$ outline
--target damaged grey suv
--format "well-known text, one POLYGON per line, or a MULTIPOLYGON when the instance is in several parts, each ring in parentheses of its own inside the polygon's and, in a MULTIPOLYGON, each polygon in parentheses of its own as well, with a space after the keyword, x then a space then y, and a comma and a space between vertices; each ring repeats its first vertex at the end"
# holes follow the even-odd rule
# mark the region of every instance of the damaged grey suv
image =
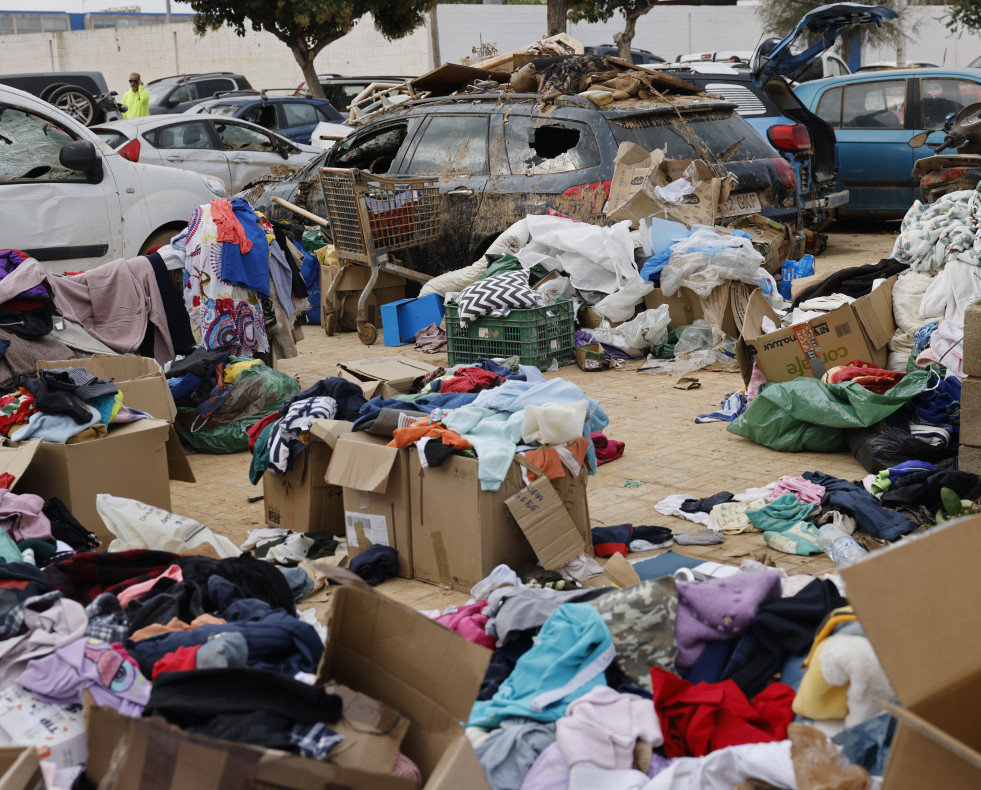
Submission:
POLYGON ((424 98, 405 102, 376 115, 321 158, 286 180, 260 184, 243 194, 258 208, 275 219, 297 222, 299 217, 269 199, 275 195, 323 216, 326 208, 316 175, 320 166, 356 168, 378 174, 427 175, 438 179, 441 195, 441 224, 438 238, 427 246, 399 252, 405 266, 434 275, 474 262, 501 232, 526 215, 555 211, 601 225, 619 144, 633 142, 647 150, 662 149, 671 159, 701 159, 736 176, 738 184, 720 210, 719 221, 724 223, 742 215, 759 213, 790 226, 796 238, 801 222, 794 173, 789 163, 727 103, 698 94, 657 101, 632 99, 599 106, 583 96, 564 95, 547 104, 539 94, 489 92, 424 98))

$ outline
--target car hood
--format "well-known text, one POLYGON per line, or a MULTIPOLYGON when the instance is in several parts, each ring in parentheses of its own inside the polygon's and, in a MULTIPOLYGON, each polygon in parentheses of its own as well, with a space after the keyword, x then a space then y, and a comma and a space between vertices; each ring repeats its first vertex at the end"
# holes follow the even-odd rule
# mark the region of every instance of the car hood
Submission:
POLYGON ((897 17, 896 11, 886 7, 847 2, 842 2, 819 7, 805 14, 791 33, 774 45, 774 39, 767 39, 758 47, 753 57, 751 67, 754 78, 760 85, 765 84, 770 78, 779 75, 792 79, 804 71, 811 62, 833 46, 843 28, 858 25, 874 24, 878 26, 897 17), (821 37, 799 54, 793 54, 792 46, 798 39, 811 40, 817 36, 821 37))

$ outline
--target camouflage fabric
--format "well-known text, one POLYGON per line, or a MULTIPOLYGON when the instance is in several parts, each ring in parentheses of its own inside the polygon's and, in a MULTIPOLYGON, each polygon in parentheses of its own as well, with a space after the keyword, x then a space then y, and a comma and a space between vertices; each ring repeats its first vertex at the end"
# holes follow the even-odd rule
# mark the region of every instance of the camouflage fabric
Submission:
POLYGON ((599 611, 610 631, 617 654, 614 662, 618 669, 637 686, 651 691, 650 668, 659 667, 669 672, 674 672, 677 649, 675 638, 675 626, 678 604, 677 588, 673 577, 668 577, 643 581, 636 585, 610 592, 588 603, 599 611))

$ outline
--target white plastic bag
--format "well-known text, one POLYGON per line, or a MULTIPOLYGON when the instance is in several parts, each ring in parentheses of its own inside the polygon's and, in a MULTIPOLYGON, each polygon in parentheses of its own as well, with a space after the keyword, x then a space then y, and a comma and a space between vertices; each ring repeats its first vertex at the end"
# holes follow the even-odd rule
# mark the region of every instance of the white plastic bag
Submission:
POLYGON ((644 311, 632 319, 616 327, 612 327, 605 320, 600 327, 587 330, 593 337, 595 341, 621 349, 631 356, 638 357, 666 341, 670 319, 667 305, 661 305, 656 308, 644 311))
POLYGON ((661 289, 665 296, 671 296, 682 286, 688 287, 700 296, 706 297, 719 285, 727 280, 737 280, 761 287, 767 280, 767 272, 762 268, 763 257, 754 249, 750 240, 741 236, 718 233, 708 228, 699 228, 687 238, 673 245, 671 257, 661 273, 661 289))
POLYGON ((135 500, 98 493, 96 498, 97 510, 107 528, 116 538, 108 545, 107 552, 118 552, 133 549, 144 549, 164 551, 179 554, 205 544, 211 544, 220 558, 238 557, 242 552, 229 539, 217 534, 199 522, 135 500))

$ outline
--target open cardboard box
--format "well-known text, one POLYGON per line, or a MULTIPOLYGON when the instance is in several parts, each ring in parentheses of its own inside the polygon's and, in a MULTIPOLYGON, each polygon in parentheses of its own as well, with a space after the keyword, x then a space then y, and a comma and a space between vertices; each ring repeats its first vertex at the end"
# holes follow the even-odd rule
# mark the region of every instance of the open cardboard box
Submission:
POLYGON ((748 382, 755 360, 768 382, 783 382, 802 377, 820 378, 829 368, 859 360, 882 366, 886 361, 888 343, 896 330, 892 307, 892 289, 897 277, 892 277, 869 294, 809 322, 765 333, 762 325, 765 317, 781 327, 780 319, 758 291, 750 296, 736 353, 743 379, 748 382))
POLYGON ((902 705, 886 707, 899 721, 884 774, 883 790, 921 790, 932 787, 947 790, 975 790, 981 786, 981 614, 977 603, 981 598, 981 575, 977 571, 977 559, 981 554, 981 516, 973 516, 934 528, 880 550, 842 571, 848 595, 902 705))
POLYGON ((329 531, 340 536, 344 534, 344 514, 341 488, 326 483, 325 475, 332 458, 338 437, 349 432, 354 423, 338 420, 313 420, 309 431, 314 439, 294 460, 293 468, 283 476, 271 469, 264 472, 262 479, 265 522, 269 527, 289 529, 298 532, 310 532, 329 531))
POLYGON ((40 769, 38 757, 36 751, 30 747, 0 747, 0 790, 45 790, 46 786, 40 769))
POLYGON ((405 357, 384 357, 339 363, 337 367, 339 376, 360 385, 366 398, 370 399, 377 396, 382 396, 388 398, 408 393, 414 380, 435 370, 434 366, 405 357))
POLYGON ((337 439, 325 478, 327 483, 343 489, 343 514, 348 545, 348 556, 352 559, 371 545, 381 544, 396 549, 399 559, 399 576, 412 579, 413 571, 409 486, 409 456, 416 453, 414 446, 398 449, 387 446, 387 440, 363 432, 347 433, 337 439))
POLYGON ((668 328, 672 329, 693 324, 695 320, 701 319, 720 325, 728 337, 738 338, 742 329, 751 296, 757 289, 743 282, 733 281, 720 284, 705 300, 687 287, 682 287, 669 297, 664 295, 660 288, 656 288, 645 296, 645 308, 651 309, 667 304, 670 320, 668 328))

